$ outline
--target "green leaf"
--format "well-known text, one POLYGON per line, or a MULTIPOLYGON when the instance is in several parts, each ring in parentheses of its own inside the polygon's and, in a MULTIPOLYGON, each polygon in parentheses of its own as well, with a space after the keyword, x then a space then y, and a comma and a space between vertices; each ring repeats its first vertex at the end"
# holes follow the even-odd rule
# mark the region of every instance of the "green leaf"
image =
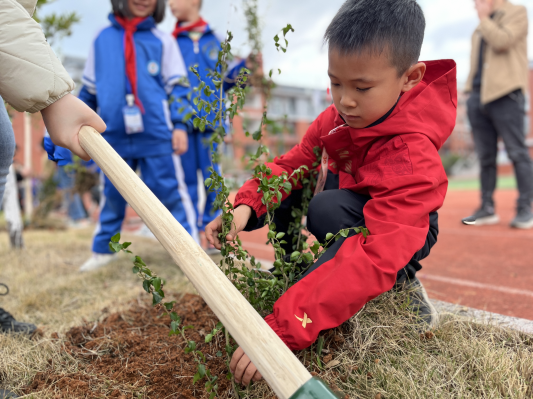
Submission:
POLYGON ((131 244, 131 242, 125 242, 122 244, 122 248, 124 249, 128 248, 131 244))
POLYGON ((149 280, 144 280, 143 282, 143 286, 144 290, 148 293, 150 293, 151 281, 149 280))
POLYGON ((300 255, 300 252, 299 251, 295 251, 291 254, 290 259, 292 261, 293 261, 297 260, 300 255))
POLYGON ((210 343, 212 341, 213 337, 213 335, 211 334, 207 334, 205 338, 205 343, 210 343))
POLYGON ((317 354, 319 357, 322 352, 323 347, 324 343, 324 338, 325 337, 321 336, 318 338, 317 349, 317 354))
POLYGON ((176 302, 177 301, 174 301, 170 302, 164 303, 164 305, 167 311, 173 310, 172 309, 173 307, 176 302))
POLYGON ((180 322, 180 318, 178 314, 175 312, 171 312, 170 314, 170 318, 174 321, 180 322))
POLYGON ((216 354, 217 357, 221 357, 222 356, 222 352, 220 351, 219 350, 216 354))
POLYGON ((156 291, 160 291, 161 289, 161 279, 158 277, 152 279, 152 284, 154 288, 156 291))
POLYGON ((210 187, 212 183, 212 179, 211 178, 207 178, 204 183, 206 187, 210 187))
POLYGON ((327 241, 331 240, 334 236, 332 233, 327 233, 326 237, 326 241, 327 241))
POLYGON ((194 375, 193 380, 193 384, 194 384, 202 378, 198 372, 194 375))
POLYGON ((153 296, 153 305, 157 305, 158 304, 162 301, 163 297, 164 296, 161 296, 159 292, 154 291, 152 294, 153 296))
POLYGON ((348 237, 349 230, 348 229, 344 229, 339 232, 341 236, 345 238, 348 237))
POLYGON ((176 332, 177 331, 179 326, 179 322, 175 321, 172 321, 170 327, 172 332, 176 332))
POLYGON ((198 367, 198 372, 200 375, 202 379, 205 376, 206 372, 205 365, 201 364, 199 364, 198 367))
POLYGON ((262 137, 262 129, 260 128, 252 134, 252 138, 256 141, 259 141, 262 137))
POLYGON ((109 245, 110 250, 115 253, 117 253, 121 251, 122 247, 122 245, 118 243, 110 242, 109 245))
POLYGON ((276 239, 278 239, 278 240, 284 237, 285 235, 285 233, 283 232, 281 232, 276 235, 276 239))
POLYGON ((111 242, 116 243, 118 243, 119 242, 121 237, 120 233, 119 233, 115 234, 115 235, 111 237, 111 242))
POLYGON ((140 268, 138 266, 134 266, 132 269, 133 274, 138 274, 140 272, 140 268))

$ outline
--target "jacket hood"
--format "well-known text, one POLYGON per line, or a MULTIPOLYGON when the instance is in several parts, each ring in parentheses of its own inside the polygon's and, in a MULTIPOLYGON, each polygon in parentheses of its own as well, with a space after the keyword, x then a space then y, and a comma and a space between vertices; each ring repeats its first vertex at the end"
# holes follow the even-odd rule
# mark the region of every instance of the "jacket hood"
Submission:
MULTIPOLYGON (((137 26, 137 30, 151 30, 151 29, 156 27, 156 25, 155 21, 151 15, 150 17, 148 17, 137 26)), ((114 13, 110 13, 108 17, 109 21, 111 22, 113 26, 119 29, 123 29, 123 28, 118 22, 115 17, 114 13)))
MULTIPOLYGON (((456 64, 453 60, 424 61, 427 67, 423 80, 413 89, 402 95, 391 115, 384 121, 376 126, 360 129, 348 128, 354 142, 363 145, 381 137, 417 133, 426 135, 435 146, 437 150, 441 148, 452 132, 456 122, 457 95, 456 64)), ((335 122, 336 126, 345 124, 337 111, 337 116, 335 122)), ((323 141, 335 140, 332 136, 329 140, 322 137, 323 141)))

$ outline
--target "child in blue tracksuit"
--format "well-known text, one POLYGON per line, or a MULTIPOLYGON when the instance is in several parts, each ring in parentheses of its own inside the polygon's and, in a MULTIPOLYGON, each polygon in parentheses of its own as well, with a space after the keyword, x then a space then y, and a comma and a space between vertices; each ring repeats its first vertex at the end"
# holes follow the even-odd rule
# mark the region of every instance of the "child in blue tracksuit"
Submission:
MULTIPOLYGON (((139 168, 144 182, 188 232, 198 240, 196 225, 189 224, 188 220, 192 220, 194 211, 184 184, 184 173, 179 155, 186 150, 188 125, 183 122, 183 116, 190 111, 187 96, 189 89, 185 67, 180 51, 172 37, 156 28, 156 23, 164 18, 165 0, 155 0, 148 6, 129 0, 112 0, 113 12, 109 17, 111 25, 100 32, 92 45, 83 76, 83 86, 78 97, 98 113, 107 124, 107 131, 102 135, 133 169, 139 168)), ((100 219, 96 229, 93 244, 93 256, 81 267, 81 271, 94 270, 110 262, 113 256, 108 245, 112 236, 120 231, 125 214, 126 202, 106 176, 102 175, 103 192, 100 207, 100 219)))
MULTIPOLYGON (((209 26, 200 16, 201 0, 169 0, 169 5, 173 14, 178 20, 173 34, 177 41, 189 72, 188 76, 191 88, 197 87, 199 83, 197 76, 189 70, 191 66, 197 66, 197 70, 201 78, 211 89, 216 91, 215 85, 208 74, 215 69, 221 47, 221 41, 209 26)), ((213 204, 216 196, 216 192, 208 192, 204 209, 200 209, 198 201, 198 170, 200 170, 204 180, 211 176, 208 170, 211 166, 219 172, 219 166, 211 163, 211 149, 205 143, 214 131, 207 129, 203 132, 193 128, 189 133, 189 150, 181 156, 185 175, 185 182, 190 196, 194 205, 196 214, 195 221, 200 231, 204 231, 206 225, 216 217, 213 208, 213 204)), ((238 60, 228 67, 229 71, 224 81, 223 89, 226 91, 233 87, 235 79, 245 65, 246 60, 238 60)), ((209 99, 202 91, 202 98, 210 102, 215 99, 214 93, 209 99)), ((205 110, 202 111, 200 116, 205 116, 205 110)), ((215 117, 213 112, 211 119, 215 117)))

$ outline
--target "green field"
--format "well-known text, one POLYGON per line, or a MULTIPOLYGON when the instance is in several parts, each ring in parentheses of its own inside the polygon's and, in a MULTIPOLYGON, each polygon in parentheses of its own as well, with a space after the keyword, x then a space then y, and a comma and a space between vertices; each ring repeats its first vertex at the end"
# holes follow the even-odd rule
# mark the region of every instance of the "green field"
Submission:
MULTIPOLYGON (((478 178, 449 178, 449 190, 480 190, 480 183, 478 178)), ((514 176, 503 176, 498 178, 497 188, 502 189, 516 189, 516 180, 514 176)))

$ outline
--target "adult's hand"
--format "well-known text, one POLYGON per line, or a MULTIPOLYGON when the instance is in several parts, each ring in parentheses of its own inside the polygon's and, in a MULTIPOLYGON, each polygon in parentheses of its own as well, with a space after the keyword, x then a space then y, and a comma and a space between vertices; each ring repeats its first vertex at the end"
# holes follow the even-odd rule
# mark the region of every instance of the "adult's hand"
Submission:
POLYGON ((489 18, 493 11, 494 5, 494 0, 475 0, 475 7, 477 11, 480 21, 486 18, 489 18))
POLYGON ((79 143, 79 139, 78 135, 82 126, 90 126, 101 133, 105 131, 106 126, 102 119, 91 109, 83 102, 72 94, 68 94, 42 110, 41 113, 46 127, 53 143, 57 145, 68 149, 84 160, 90 160, 89 156, 83 149, 79 143))

